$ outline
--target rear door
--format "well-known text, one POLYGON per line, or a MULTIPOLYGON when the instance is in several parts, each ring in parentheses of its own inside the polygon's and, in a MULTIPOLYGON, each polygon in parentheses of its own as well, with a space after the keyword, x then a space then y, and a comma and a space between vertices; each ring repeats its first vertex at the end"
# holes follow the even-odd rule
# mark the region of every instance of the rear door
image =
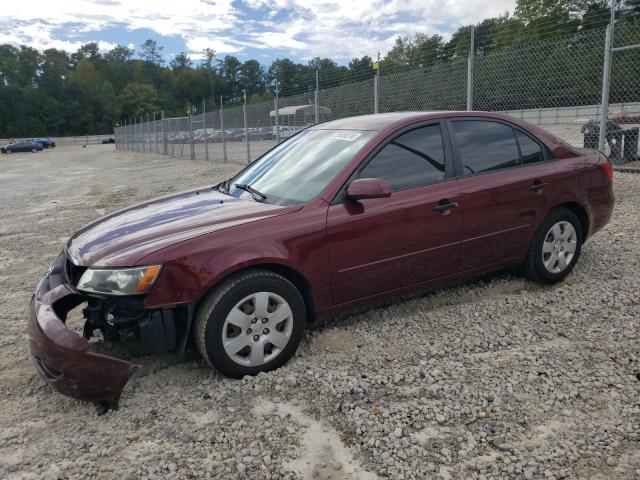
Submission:
POLYGON ((459 188, 453 176, 453 166, 449 144, 443 140, 443 126, 439 122, 414 128, 394 136, 371 157, 365 160, 351 180, 358 178, 383 178, 391 185, 392 197, 355 201, 339 196, 329 208, 327 226, 334 304, 341 303, 435 278, 457 271, 460 265, 459 261, 462 217, 458 208, 441 208, 445 204, 454 204, 459 201, 459 188))
POLYGON ((463 212, 463 238, 461 260, 464 271, 512 262, 524 258, 534 230, 546 212, 554 190, 555 166, 545 146, 523 131, 506 122, 490 119, 475 118, 448 121, 462 198, 463 212))

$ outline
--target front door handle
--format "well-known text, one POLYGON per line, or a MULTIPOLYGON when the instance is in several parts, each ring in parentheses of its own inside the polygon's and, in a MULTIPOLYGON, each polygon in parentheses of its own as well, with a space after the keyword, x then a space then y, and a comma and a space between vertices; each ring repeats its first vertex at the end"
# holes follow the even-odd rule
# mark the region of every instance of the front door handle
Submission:
POLYGON ((439 203, 433 208, 435 212, 443 213, 454 208, 458 208, 458 204, 454 202, 449 202, 445 200, 446 201, 441 201, 441 203, 439 203))
POLYGON ((536 192, 545 188, 549 186, 549 183, 547 182, 535 181, 529 188, 532 190, 536 192))

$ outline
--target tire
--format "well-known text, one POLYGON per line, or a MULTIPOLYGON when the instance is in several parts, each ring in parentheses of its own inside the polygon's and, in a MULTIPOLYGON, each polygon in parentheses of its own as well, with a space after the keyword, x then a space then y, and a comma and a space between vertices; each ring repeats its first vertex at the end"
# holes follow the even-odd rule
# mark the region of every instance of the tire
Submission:
POLYGON ((37 153, 38 151, 38 149, 34 147, 34 148, 31 149, 32 153, 37 153))
POLYGON ((564 208, 557 208, 552 211, 542 222, 536 231, 531 243, 524 266, 525 275, 530 279, 537 282, 552 284, 563 280, 573 269, 580 255, 584 237, 580 221, 574 213, 564 208))
POLYGON ((236 275, 224 281, 206 296, 195 314, 194 336, 200 354, 214 368, 227 377, 238 378, 276 369, 285 364, 295 353, 303 337, 306 324, 306 311, 304 301, 296 287, 283 277, 272 272, 263 270, 253 270, 236 275), (268 319, 256 314, 256 304, 263 304, 265 309, 258 308, 268 319))
POLYGON ((10 149, 6 149, 5 152, 8 154, 10 154, 14 152, 10 149))

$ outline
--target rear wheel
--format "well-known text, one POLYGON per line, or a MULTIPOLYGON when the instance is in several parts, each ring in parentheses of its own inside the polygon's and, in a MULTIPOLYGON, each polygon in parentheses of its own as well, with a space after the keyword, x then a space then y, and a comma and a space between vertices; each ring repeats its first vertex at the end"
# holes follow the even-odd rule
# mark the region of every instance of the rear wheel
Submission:
POLYGON ((31 149, 32 153, 37 153, 38 151, 39 150, 35 147, 34 147, 31 149))
POLYGON ((261 270, 255 270, 240 274, 225 281, 207 296, 196 314, 194 333, 197 346, 202 356, 216 369, 225 376, 237 378, 275 369, 285 364, 294 354, 303 337, 306 320, 306 312, 304 302, 300 293, 288 280, 272 272, 261 270))
POLYGON ((573 212, 563 208, 559 208, 552 211, 540 225, 531 243, 524 267, 526 275, 532 280, 547 283, 555 283, 560 281, 572 271, 580 255, 583 238, 581 223, 573 212))

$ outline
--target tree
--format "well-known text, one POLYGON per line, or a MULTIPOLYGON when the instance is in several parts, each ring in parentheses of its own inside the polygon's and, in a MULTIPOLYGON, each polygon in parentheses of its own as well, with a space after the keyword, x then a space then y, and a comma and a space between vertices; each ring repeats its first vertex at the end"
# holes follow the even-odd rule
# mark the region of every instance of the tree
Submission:
POLYGON ((158 103, 157 92, 153 86, 154 85, 144 84, 133 82, 126 86, 121 95, 122 107, 122 114, 127 118, 139 118, 160 109, 158 103))
POLYGON ((165 62, 162 56, 162 51, 164 47, 158 45, 156 41, 151 39, 147 39, 141 46, 140 57, 145 61, 155 65, 161 65, 165 62))
POLYGON ((264 80, 264 72, 262 67, 258 61, 254 60, 247 60, 238 68, 238 84, 240 90, 245 90, 252 93, 264 89, 265 85, 264 80))
POLYGON ((99 48, 98 44, 95 42, 90 42, 81 46, 76 52, 71 55, 71 57, 74 62, 78 62, 82 59, 86 59, 94 63, 100 59, 99 48))
POLYGON ((174 72, 179 72, 185 69, 192 68, 192 62, 189 56, 185 52, 181 52, 176 55, 172 61, 170 62, 170 66, 174 72))

